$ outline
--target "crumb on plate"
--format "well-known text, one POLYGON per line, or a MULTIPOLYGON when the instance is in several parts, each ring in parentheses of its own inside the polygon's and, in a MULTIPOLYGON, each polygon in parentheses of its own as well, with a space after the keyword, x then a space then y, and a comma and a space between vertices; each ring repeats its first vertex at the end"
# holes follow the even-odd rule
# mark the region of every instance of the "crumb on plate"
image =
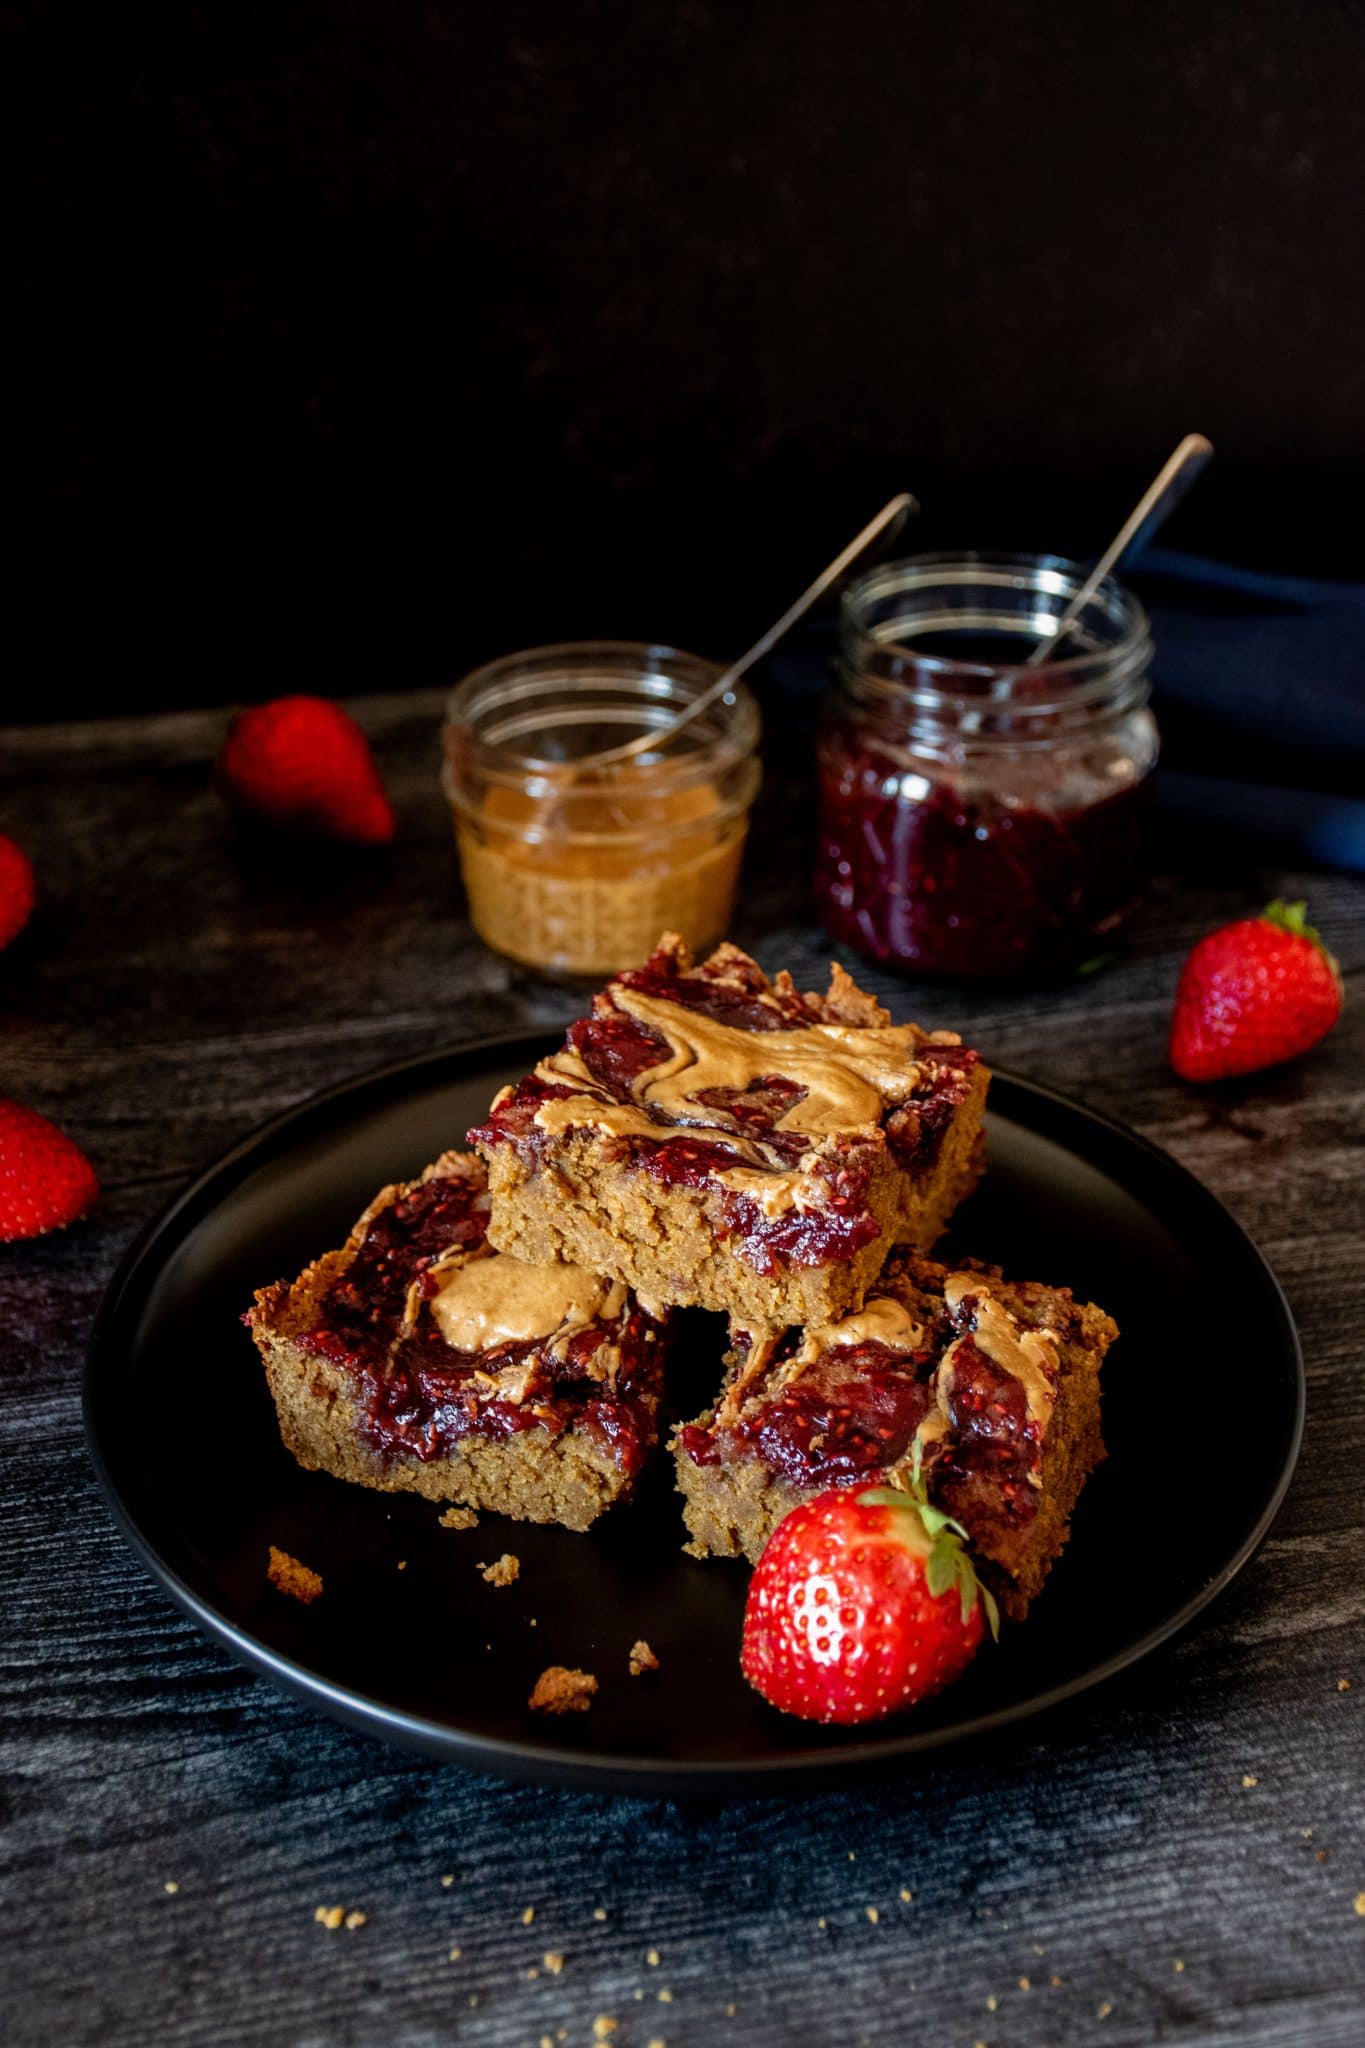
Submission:
POLYGON ((599 1685, 595 1675, 578 1669, 555 1665, 546 1668, 537 1679, 528 1703, 532 1710, 555 1714, 570 1712, 586 1712, 599 1685))
POLYGON ((308 1606, 324 1592, 323 1578, 289 1553, 271 1544, 267 1573, 270 1582, 278 1591, 308 1606))

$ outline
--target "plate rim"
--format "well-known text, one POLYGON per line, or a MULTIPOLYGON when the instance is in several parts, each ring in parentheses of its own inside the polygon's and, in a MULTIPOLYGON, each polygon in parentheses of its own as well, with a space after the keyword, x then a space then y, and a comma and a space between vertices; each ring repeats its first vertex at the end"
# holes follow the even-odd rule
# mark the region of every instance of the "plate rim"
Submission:
POLYGON ((1250 1530, 1223 1567, 1158 1624, 1095 1667, 1028 1698, 938 1728, 879 1735, 836 1750, 814 1749, 756 1758, 669 1759, 560 1749, 537 1742, 478 1734, 404 1709, 344 1684, 263 1643, 192 1586, 164 1559, 125 1500, 105 1454, 98 1417, 101 1387, 127 1306, 159 1241, 179 1227, 182 1242, 216 1191, 225 1194, 241 1166, 266 1163, 299 1126, 322 1121, 343 1098, 392 1090, 424 1069, 457 1071, 493 1053, 542 1052, 556 1025, 482 1035, 377 1065, 327 1085, 254 1127, 197 1173, 140 1227, 113 1269, 91 1326, 82 1373, 81 1412, 86 1449, 114 1523, 151 1576, 194 1623, 248 1668, 349 1726, 439 1759, 501 1776, 634 1796, 730 1794, 801 1789, 978 1741, 1048 1713, 1104 1685, 1169 1642, 1225 1591, 1260 1547, 1284 1502, 1301 1453, 1306 1411, 1306 1372, 1300 1335, 1284 1290, 1264 1253, 1230 1209, 1184 1163, 1128 1124, 1051 1085, 993 1065, 991 1086, 1044 1103, 1053 1116, 1098 1128, 1108 1140, 1134 1149, 1212 1211, 1254 1259, 1280 1315, 1293 1371, 1293 1421, 1276 1482, 1250 1530))

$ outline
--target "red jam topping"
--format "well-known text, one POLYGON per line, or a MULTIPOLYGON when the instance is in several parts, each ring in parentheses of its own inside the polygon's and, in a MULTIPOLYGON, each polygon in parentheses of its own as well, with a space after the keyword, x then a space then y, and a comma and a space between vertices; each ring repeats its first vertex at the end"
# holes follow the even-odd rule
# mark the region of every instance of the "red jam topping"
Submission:
POLYGON ((948 783, 913 774, 867 735, 836 724, 823 732, 818 747, 820 815, 814 892, 829 932, 879 963, 903 965, 953 978, 988 979, 1070 969, 1105 947, 1136 906, 1144 886, 1145 777, 1087 803, 1051 809, 1039 804, 960 796, 948 783))
MULTIPOLYGON (((830 1349, 775 1398, 765 1401, 760 1390, 746 1402, 739 1421, 730 1425, 690 1425, 679 1431, 679 1445, 695 1464, 715 1465, 750 1457, 798 1488, 855 1484, 908 1457, 921 1422, 936 1401, 933 1372, 953 1331, 944 1327, 922 1351, 911 1355, 877 1342, 830 1349)), ((930 1495, 979 1536, 987 1527, 1019 1527, 1033 1517, 1041 1495, 1029 1476, 1037 1470, 1041 1444, 1020 1382, 994 1365, 967 1335, 953 1352, 947 1436, 930 1445, 926 1467, 930 1495)), ((775 1364, 791 1353, 799 1333, 791 1332, 774 1356, 775 1364)))
POLYGON ((376 1451, 428 1461, 445 1456, 465 1436, 500 1439, 537 1427, 556 1435, 576 1425, 612 1454, 619 1468, 632 1474, 640 1468, 651 1443, 662 1367, 662 1344, 646 1340, 652 1321, 636 1308, 619 1323, 580 1330, 556 1353, 539 1343, 506 1343, 475 1354, 453 1349, 425 1315, 407 1336, 398 1335, 409 1289, 445 1251, 477 1248, 486 1238, 486 1217, 469 1182, 435 1176, 378 1212, 351 1264, 323 1298, 319 1326, 298 1341, 347 1372, 355 1387, 358 1432, 376 1451), (496 1398, 477 1376, 528 1363, 534 1368, 519 1402, 496 1398), (614 1389, 590 1373, 593 1354, 608 1340, 620 1349, 614 1389))
POLYGON ((912 1358, 876 1342, 834 1351, 774 1399, 729 1429, 710 1431, 692 1426, 679 1433, 684 1450, 699 1464, 718 1463, 727 1454, 757 1456, 770 1469, 798 1487, 849 1484, 906 1456, 929 1404, 929 1391, 912 1358))

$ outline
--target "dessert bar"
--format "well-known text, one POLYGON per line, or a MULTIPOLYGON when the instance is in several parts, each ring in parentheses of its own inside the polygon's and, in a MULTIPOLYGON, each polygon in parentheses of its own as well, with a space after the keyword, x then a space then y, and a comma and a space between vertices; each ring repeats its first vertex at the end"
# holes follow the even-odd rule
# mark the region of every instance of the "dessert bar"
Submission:
POLYGON ((723 1310, 754 1323, 828 1322, 861 1303, 894 1243, 929 1247, 980 1175, 987 1069, 953 1034, 890 1024, 887 1012, 836 964, 826 995, 799 993, 785 972, 771 982, 753 960, 730 944, 695 966, 683 942, 670 934, 643 967, 615 978, 568 1033, 564 1047, 496 1098, 487 1120, 468 1137, 487 1164, 493 1210, 489 1237, 500 1249, 532 1263, 564 1259, 628 1283, 645 1300, 723 1310))
POLYGON ((733 1326, 728 1380, 715 1407, 675 1435, 676 1467, 693 1554, 758 1557, 778 1520, 800 1501, 830 1486, 884 1485, 921 1467, 930 1499, 964 1526, 983 1574, 1008 1614, 1020 1619, 1067 1539, 1069 1520, 1084 1481, 1103 1456, 1098 1372, 1118 1328, 1101 1309, 1076 1303, 1066 1290, 1004 1280, 998 1269, 967 1263, 953 1268, 898 1250, 861 1311, 824 1325, 752 1332, 733 1326))
POLYGON ((488 1199, 483 1168, 470 1154, 446 1153, 415 1182, 385 1188, 360 1218, 344 1247, 323 1256, 296 1280, 258 1292, 247 1320, 265 1367, 285 1446, 303 1466, 359 1483, 582 1530, 629 1490, 655 1440, 663 1377, 664 1325, 639 1307, 624 1285, 564 1263, 536 1270, 494 1250, 488 1241, 488 1199))

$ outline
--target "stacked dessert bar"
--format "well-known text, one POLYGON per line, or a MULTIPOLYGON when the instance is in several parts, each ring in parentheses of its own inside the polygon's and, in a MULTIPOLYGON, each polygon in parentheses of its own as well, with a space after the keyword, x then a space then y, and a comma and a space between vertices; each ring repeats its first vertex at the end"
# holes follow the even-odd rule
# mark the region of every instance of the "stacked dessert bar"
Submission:
POLYGON ((292 1284, 261 1292, 249 1320, 266 1365, 286 1445, 302 1463, 351 1479, 582 1529, 629 1490, 659 1434, 670 1313, 699 1306, 730 1318, 714 1406, 676 1432, 673 1446, 692 1552, 757 1557, 778 1518, 825 1486, 892 1482, 913 1467, 924 1471, 931 1496, 964 1524, 1007 1610, 1022 1614, 1061 1546, 1080 1485, 1101 1455, 1097 1371, 1116 1327, 1100 1310, 967 1262, 946 1268, 925 1256, 984 1169, 985 1064, 954 1035, 897 1024, 836 965, 826 994, 801 993, 728 944, 699 964, 670 936, 643 967, 611 981, 557 1051, 494 1100, 485 1123, 468 1134, 477 1155, 448 1154, 415 1183, 383 1191, 347 1241, 292 1284))

